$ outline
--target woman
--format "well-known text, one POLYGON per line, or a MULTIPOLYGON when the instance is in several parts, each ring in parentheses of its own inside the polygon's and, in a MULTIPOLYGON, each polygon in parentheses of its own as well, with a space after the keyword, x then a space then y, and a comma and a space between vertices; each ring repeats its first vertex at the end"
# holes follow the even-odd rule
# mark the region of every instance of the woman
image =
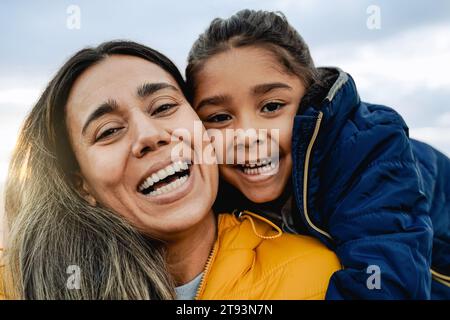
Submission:
POLYGON ((340 267, 337 257, 317 241, 310 238, 272 232, 273 225, 254 214, 244 213, 238 217, 230 214, 214 215, 212 206, 217 194, 218 174, 216 165, 204 158, 202 163, 195 161, 209 145, 209 141, 194 142, 194 127, 198 118, 184 97, 185 87, 180 73, 168 59, 156 51, 132 42, 108 42, 96 48, 83 50, 74 55, 55 76, 26 120, 12 159, 6 194, 6 211, 9 229, 3 280, 8 298, 31 299, 168 299, 175 298, 196 299, 284 299, 323 298, 331 274, 340 267), (181 144, 190 156, 173 152, 181 144))

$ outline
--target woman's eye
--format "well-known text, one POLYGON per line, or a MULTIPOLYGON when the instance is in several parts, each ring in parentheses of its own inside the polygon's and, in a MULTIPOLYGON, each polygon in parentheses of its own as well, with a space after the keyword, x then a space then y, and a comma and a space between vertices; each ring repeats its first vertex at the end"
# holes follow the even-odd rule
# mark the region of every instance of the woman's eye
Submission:
POLYGON ((214 123, 223 122, 230 120, 231 120, 231 116, 227 114, 217 114, 212 116, 211 116, 206 119, 206 122, 210 122, 214 123))
POLYGON ((166 113, 173 109, 173 108, 177 106, 177 104, 164 104, 160 106, 154 111, 153 110, 152 116, 155 115, 165 114, 166 113))
POLYGON ((106 138, 117 133, 120 130, 124 128, 122 127, 117 127, 119 128, 114 128, 108 129, 101 133, 100 136, 97 137, 95 141, 97 142, 98 141, 106 138))
POLYGON ((277 111, 283 107, 284 105, 284 104, 276 102, 271 102, 264 105, 261 110, 263 112, 271 113, 277 111))

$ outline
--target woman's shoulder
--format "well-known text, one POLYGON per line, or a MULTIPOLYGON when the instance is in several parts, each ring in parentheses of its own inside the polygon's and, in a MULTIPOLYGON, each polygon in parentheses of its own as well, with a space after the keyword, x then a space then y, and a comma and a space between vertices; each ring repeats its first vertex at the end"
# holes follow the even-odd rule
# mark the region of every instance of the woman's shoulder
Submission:
POLYGON ((257 249, 256 260, 261 262, 266 272, 273 272, 278 270, 280 287, 280 291, 294 289, 299 289, 303 299, 320 299, 324 298, 329 281, 333 273, 343 268, 336 254, 318 240, 309 236, 297 235, 283 233, 279 238, 268 241, 264 241, 257 249))
POLYGON ((247 214, 238 217, 231 215, 220 215, 219 220, 219 233, 218 238, 219 248, 209 276, 207 289, 203 298, 218 299, 323 299, 331 276, 336 271, 342 268, 336 255, 317 240, 310 237, 283 233, 269 221, 255 214, 247 214))

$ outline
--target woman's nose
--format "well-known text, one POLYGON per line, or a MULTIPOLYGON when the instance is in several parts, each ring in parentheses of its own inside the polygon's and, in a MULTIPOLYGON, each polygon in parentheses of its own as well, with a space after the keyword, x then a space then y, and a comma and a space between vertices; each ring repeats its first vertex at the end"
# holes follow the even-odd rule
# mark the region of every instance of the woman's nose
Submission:
POLYGON ((170 144, 171 140, 171 136, 169 132, 155 121, 149 120, 151 121, 141 121, 136 127, 136 138, 133 144, 132 149, 132 154, 138 158, 143 157, 147 153, 151 151, 155 151, 161 147, 170 144))

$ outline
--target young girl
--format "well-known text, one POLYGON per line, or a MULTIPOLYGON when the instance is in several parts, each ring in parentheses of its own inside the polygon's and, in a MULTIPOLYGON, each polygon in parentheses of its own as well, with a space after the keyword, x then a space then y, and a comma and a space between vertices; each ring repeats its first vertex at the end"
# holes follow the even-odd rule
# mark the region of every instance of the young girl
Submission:
POLYGON ((328 299, 407 299, 450 298, 450 232, 449 227, 450 205, 450 160, 429 146, 409 138, 408 128, 399 114, 390 108, 361 101, 351 76, 337 68, 316 68, 304 41, 281 14, 261 11, 243 10, 228 19, 215 19, 194 44, 189 55, 186 76, 193 106, 209 131, 225 133, 227 129, 254 130, 255 134, 237 144, 237 136, 227 137, 223 146, 215 145, 220 161, 232 151, 244 149, 246 162, 220 164, 222 181, 217 206, 221 209, 251 209, 271 219, 287 231, 313 235, 335 250, 344 268, 333 275, 327 294, 328 299), (262 157, 258 152, 275 144, 279 152, 262 157), (273 129, 278 129, 278 134, 272 134, 273 129))

